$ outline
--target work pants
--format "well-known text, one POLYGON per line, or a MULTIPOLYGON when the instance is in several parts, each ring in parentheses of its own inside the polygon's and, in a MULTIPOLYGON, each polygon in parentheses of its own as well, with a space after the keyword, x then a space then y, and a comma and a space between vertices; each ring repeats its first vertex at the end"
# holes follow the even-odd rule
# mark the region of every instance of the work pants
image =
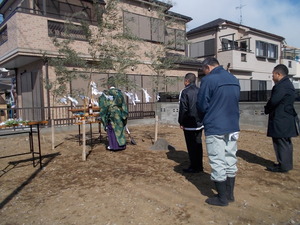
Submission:
POLYGON ((211 178, 213 181, 220 182, 225 181, 229 177, 236 177, 237 168, 236 163, 237 163, 237 159, 236 155, 237 151, 237 140, 229 134, 224 135, 212 135, 206 136, 206 146, 210 165, 212 170, 211 174, 211 178))
POLYGON ((190 168, 195 169, 193 170, 198 170, 202 171, 203 169, 203 157, 202 138, 202 130, 194 130, 192 131, 188 130, 184 130, 184 134, 187 148, 190 161, 190 168))

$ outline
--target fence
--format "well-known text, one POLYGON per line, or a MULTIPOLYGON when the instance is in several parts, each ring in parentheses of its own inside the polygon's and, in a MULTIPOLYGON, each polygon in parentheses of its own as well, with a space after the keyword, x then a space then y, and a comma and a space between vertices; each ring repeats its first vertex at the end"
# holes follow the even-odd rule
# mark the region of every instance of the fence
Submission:
POLYGON ((240 102, 257 102, 266 101, 270 98, 271 94, 271 90, 264 90, 262 91, 241 91, 240 94, 240 102))
MULTIPOLYGON (((263 102, 268 101, 271 95, 271 90, 254 90, 250 91, 241 91, 240 94, 240 102, 263 102)), ((168 94, 170 93, 161 92, 160 95, 161 98, 160 98, 159 102, 178 102, 179 100, 179 94, 174 93, 168 94)), ((296 89, 296 97, 295 99, 297 102, 300 101, 300 89, 296 89)))
MULTIPOLYGON (((71 110, 76 107, 66 106, 56 106, 54 107, 48 107, 50 108, 41 107, 5 108, 0 108, 0 121, 5 121, 11 118, 14 119, 19 119, 33 121, 37 121, 53 119, 54 121, 54 126, 72 125, 75 123, 75 119, 71 110)), ((155 118, 155 103, 137 103, 136 105, 130 104, 128 106, 129 115, 128 116, 128 120, 132 119, 155 118)), ((76 108, 82 108, 82 106, 77 106, 76 108)))
MULTIPOLYGON (((75 107, 67 106, 55 106, 57 107, 43 108, 45 107, 12 108, 0 108, 0 122, 5 121, 10 118, 16 119, 20 119, 34 121, 38 121, 45 120, 54 119, 54 126, 72 125, 75 123, 75 119, 71 111, 69 111, 75 107)), ((160 105, 164 103, 171 102, 178 103, 178 96, 173 95, 171 96, 166 95, 161 98, 159 103, 137 103, 136 105, 130 104, 128 106, 129 114, 128 119, 135 119, 154 118, 155 116, 155 112, 159 112, 161 106, 160 105), (157 110, 156 108, 160 108, 157 110)), ((261 104, 258 102, 265 102, 270 98, 271 91, 242 91, 241 93, 240 102, 248 102, 254 104, 261 104)), ((295 93, 297 93, 296 102, 300 102, 300 91, 298 88, 295 93)))

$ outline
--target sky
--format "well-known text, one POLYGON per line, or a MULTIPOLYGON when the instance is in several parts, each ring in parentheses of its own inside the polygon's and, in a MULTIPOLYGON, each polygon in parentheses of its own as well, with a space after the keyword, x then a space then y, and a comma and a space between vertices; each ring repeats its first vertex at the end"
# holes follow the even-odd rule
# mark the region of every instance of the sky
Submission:
POLYGON ((243 25, 284 37, 287 45, 300 48, 300 0, 172 0, 171 3, 174 6, 169 10, 193 18, 193 20, 187 24, 187 31, 219 18, 238 23, 242 22, 243 25))
POLYGON ((160 0, 166 2, 171 2, 173 6, 170 10, 193 18, 193 20, 187 24, 187 30, 192 29, 211 21, 220 18, 238 23, 242 22, 243 25, 261 30, 284 37, 287 45, 300 48, 300 0, 160 0))

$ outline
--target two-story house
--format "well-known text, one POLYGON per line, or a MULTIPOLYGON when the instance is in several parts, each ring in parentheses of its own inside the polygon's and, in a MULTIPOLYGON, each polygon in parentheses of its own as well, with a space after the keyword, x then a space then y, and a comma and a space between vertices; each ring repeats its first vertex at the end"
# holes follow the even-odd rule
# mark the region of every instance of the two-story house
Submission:
POLYGON ((298 91, 298 95, 300 95, 299 91, 300 89, 300 49, 298 48, 285 45, 283 46, 282 55, 282 62, 280 62, 284 64, 288 67, 289 71, 289 75, 291 76, 293 84, 298 91))
MULTIPOLYGON (((230 70, 240 81, 242 93, 242 97, 241 100, 248 100, 249 96, 261 91, 266 93, 266 90, 271 90, 273 85, 272 80, 272 71, 274 67, 281 62, 281 49, 283 45, 284 38, 280 36, 263 31, 223 19, 217 19, 208 23, 195 28, 186 33, 189 42, 188 49, 188 56, 202 60, 205 58, 210 56, 217 57, 220 63, 226 69, 230 70)), ((266 100, 265 96, 257 95, 256 100, 266 100)))
MULTIPOLYGON (((58 50, 54 45, 52 37, 55 36, 62 40, 66 37, 64 28, 67 16, 82 11, 86 12, 90 26, 96 26, 93 19, 96 14, 93 7, 93 0, 3 0, 0 6, 0 14, 4 17, 0 27, 0 66, 14 72, 16 79, 17 107, 32 109, 26 113, 22 114, 23 119, 45 119, 50 118, 50 107, 59 104, 50 97, 49 90, 45 88, 45 79, 56 79, 55 69, 45 61, 45 56, 54 58, 59 56, 58 50), (42 108, 37 113, 31 108, 42 108)), ((145 58, 143 52, 168 42, 172 43, 166 54, 160 56, 163 58, 168 56, 185 55, 185 45, 181 42, 186 40, 186 23, 193 19, 189 17, 169 11, 173 5, 156 0, 119 0, 118 5, 118 16, 121 20, 123 32, 129 32, 140 39, 139 45, 140 63, 127 71, 128 78, 134 80, 138 86, 147 90, 152 97, 150 101, 156 101, 154 94, 152 77, 157 75, 149 66, 152 62, 145 58)), ((164 91, 177 92, 183 87, 182 78, 187 72, 197 72, 200 63, 188 60, 178 62, 176 68, 166 71, 166 76, 174 78, 172 85, 165 85, 164 91)), ((89 60, 87 49, 89 49, 88 43, 83 37, 84 35, 77 30, 71 31, 74 38, 73 48, 89 60)), ((103 74, 94 74, 93 78, 101 91, 101 78, 106 78, 111 75, 113 71, 103 74)), ((70 83, 70 88, 87 88, 86 81, 75 80, 70 83)), ((143 91, 139 89, 138 94, 142 104, 144 102, 143 91)), ((105 0, 97 0, 104 9, 106 5, 105 0)))

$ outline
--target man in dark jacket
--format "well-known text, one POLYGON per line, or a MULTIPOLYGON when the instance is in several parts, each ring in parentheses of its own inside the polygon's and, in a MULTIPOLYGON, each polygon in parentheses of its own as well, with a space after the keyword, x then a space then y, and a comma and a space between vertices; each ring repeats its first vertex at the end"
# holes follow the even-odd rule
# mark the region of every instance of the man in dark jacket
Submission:
POLYGON ((228 201, 234 201, 233 191, 235 182, 235 178, 237 170, 237 159, 236 155, 237 151, 237 142, 239 131, 239 105, 240 87, 238 79, 232 74, 227 71, 221 66, 216 58, 208 58, 203 61, 203 71, 206 75, 202 79, 197 99, 197 108, 203 120, 207 153, 208 153, 209 162, 212 169, 211 176, 211 180, 214 181, 218 194, 218 195, 207 199, 206 202, 211 205, 224 206, 228 205, 228 201))
POLYGON ((184 79, 184 83, 185 87, 182 91, 180 95, 179 115, 178 119, 181 129, 183 129, 187 148, 190 160, 190 164, 189 168, 183 169, 184 172, 191 173, 195 173, 203 171, 203 159, 202 136, 202 128, 203 130, 202 122, 199 117, 196 106, 198 88, 195 83, 197 77, 192 73, 187 73, 184 79))
POLYGON ((267 136, 272 137, 273 144, 278 164, 276 164, 272 167, 267 167, 267 170, 274 172, 287 172, 293 169, 293 147, 292 143, 291 138, 297 136, 297 133, 295 123, 295 119, 296 113, 294 107, 295 94, 295 90, 293 85, 287 76, 289 71, 287 67, 282 64, 278 64, 274 69, 272 78, 275 84, 272 89, 271 96, 265 107, 265 114, 269 114, 268 127, 267 136))

